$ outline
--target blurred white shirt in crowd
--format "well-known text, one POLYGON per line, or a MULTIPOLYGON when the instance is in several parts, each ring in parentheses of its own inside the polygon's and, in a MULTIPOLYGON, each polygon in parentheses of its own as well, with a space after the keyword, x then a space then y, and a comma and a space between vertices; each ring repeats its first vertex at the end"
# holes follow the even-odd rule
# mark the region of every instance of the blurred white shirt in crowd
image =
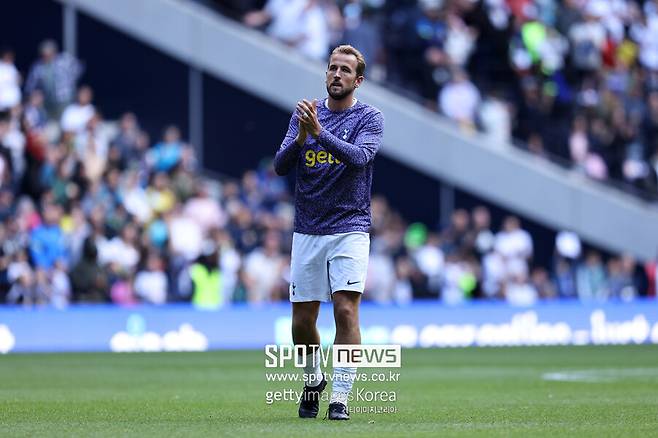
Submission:
POLYGON ((19 104, 21 100, 20 81, 20 77, 19 73, 13 64, 4 61, 0 61, 0 110, 11 108, 19 104))
POLYGON ((220 249, 220 270, 222 274, 222 280, 221 284, 222 290, 221 296, 224 304, 232 303, 236 287, 238 283, 239 277, 238 273, 242 262, 241 257, 237 250, 230 246, 222 246, 220 249))
POLYGON ((134 289, 136 294, 144 301, 153 304, 164 304, 166 301, 168 284, 166 274, 160 271, 141 271, 135 276, 134 289))
POLYGON ((602 57, 601 53, 604 47, 606 40, 606 29, 600 21, 584 21, 574 24, 569 31, 569 36, 572 46, 572 52, 574 63, 576 67, 589 70, 601 67, 602 57))
POLYGON ((330 34, 327 19, 322 8, 316 0, 269 0, 265 8, 272 18, 271 23, 267 29, 268 34, 291 45, 304 55, 315 59, 324 60, 328 53, 330 34))
POLYGON ((640 46, 640 51, 639 58, 642 64, 647 68, 658 72, 658 15, 646 21, 648 25, 638 32, 638 39, 640 46))
POLYGON ((569 231, 560 231, 556 236, 555 244, 558 253, 563 257, 575 260, 579 258, 581 254, 582 248, 581 242, 577 234, 573 232, 569 231))
POLYGON ((137 184, 126 191, 123 196, 123 202, 124 206, 128 212, 136 217, 140 223, 144 224, 144 223, 148 222, 152 215, 152 211, 148 201, 148 198, 145 190, 137 184))
POLYGON ((458 262, 448 262, 445 266, 445 276, 441 295, 443 302, 449 305, 457 305, 463 303, 466 299, 465 294, 461 286, 461 281, 464 275, 467 275, 469 271, 464 263, 458 262))
POLYGON ((506 288, 506 299, 509 304, 516 306, 531 306, 538 300, 538 292, 532 285, 524 281, 511 281, 506 288))
POLYGON ((73 103, 68 105, 62 114, 61 121, 61 127, 63 131, 68 132, 80 133, 84 131, 89 121, 94 116, 95 112, 93 104, 81 105, 77 103, 73 103))
POLYGON ((396 278, 395 267, 391 257, 378 251, 373 251, 370 256, 368 266, 367 276, 364 295, 370 300, 380 303, 387 303, 391 301, 392 296, 394 289, 399 285, 396 285, 396 278))
POLYGON ((496 296, 500 292, 502 283, 504 282, 506 274, 506 268, 502 256, 494 251, 485 255, 482 260, 483 278, 482 290, 487 297, 491 298, 496 296))
POLYGON ((429 290, 438 292, 443 279, 445 260, 444 254, 438 246, 429 244, 426 243, 415 252, 413 256, 416 263, 421 272, 427 277, 429 290))
POLYGON ((226 216, 220 207, 219 203, 214 199, 210 197, 196 197, 188 200, 184 208, 184 213, 190 218, 196 221, 201 226, 203 230, 207 231, 213 228, 223 227, 226 223, 226 216))
POLYGON ((505 231, 501 231, 496 234, 496 238, 494 246, 495 250, 505 258, 520 258, 525 259, 530 257, 533 252, 533 244, 532 239, 529 233, 522 229, 518 229, 509 232, 505 231))
POLYGON ((26 160, 24 151, 25 151, 26 140, 25 136, 21 130, 18 121, 14 119, 9 125, 9 129, 5 135, 0 140, 2 144, 10 150, 14 176, 22 176, 26 168, 26 160))
POLYGON ((98 246, 99 260, 101 264, 116 264, 127 270, 131 270, 136 267, 140 257, 138 252, 135 247, 125 242, 118 236, 110 240, 102 243, 98 246))
POLYGON ((480 103, 480 93, 473 83, 466 78, 449 82, 441 91, 439 95, 439 106, 442 113, 455 121, 473 123, 477 109, 480 103))
POLYGON ((280 255, 268 256, 262 248, 257 248, 250 253, 246 258, 244 268, 245 274, 249 277, 251 286, 249 292, 249 302, 256 303, 271 302, 272 298, 271 294, 274 288, 281 277, 281 271, 283 260, 280 255))
POLYGON ((182 255, 188 260, 194 260, 200 255, 203 242, 203 235, 202 230, 197 222, 184 215, 174 216, 169 223, 169 229, 170 243, 173 251, 182 255))
POLYGON ((485 133, 492 141, 493 145, 502 145, 510 143, 511 139, 511 117, 507 106, 502 100, 491 97, 484 101, 479 110, 479 118, 482 124, 485 133))

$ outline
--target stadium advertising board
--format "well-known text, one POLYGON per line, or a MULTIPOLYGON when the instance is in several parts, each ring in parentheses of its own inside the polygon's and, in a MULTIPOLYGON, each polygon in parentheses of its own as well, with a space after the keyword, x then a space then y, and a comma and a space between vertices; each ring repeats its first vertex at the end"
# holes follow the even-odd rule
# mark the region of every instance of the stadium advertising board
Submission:
MULTIPOLYGON (((289 305, 258 307, 238 306, 211 311, 180 305, 160 307, 74 307, 66 310, 5 308, 0 310, 0 353, 20 352, 95 351, 133 352, 142 351, 202 351, 214 349, 262 349, 267 344, 291 345, 289 305)), ((364 305, 361 314, 363 344, 375 345, 390 344, 406 347, 524 346, 539 345, 597 345, 658 343, 658 303, 654 301, 638 301, 631 303, 609 303, 602 305, 584 305, 577 302, 544 304, 529 308, 518 308, 500 304, 485 303, 454 307, 425 302, 403 307, 364 305)), ((323 308, 318 323, 323 345, 333 341, 334 330, 331 308, 323 308)))

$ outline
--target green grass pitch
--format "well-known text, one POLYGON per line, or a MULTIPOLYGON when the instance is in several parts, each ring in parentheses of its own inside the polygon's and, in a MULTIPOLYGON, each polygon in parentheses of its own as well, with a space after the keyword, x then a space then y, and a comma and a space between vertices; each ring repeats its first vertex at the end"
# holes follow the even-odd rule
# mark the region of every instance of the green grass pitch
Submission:
MULTIPOLYGON (((397 413, 354 413, 350 422, 330 422, 322 419, 326 402, 318 419, 304 420, 296 418, 296 405, 291 402, 264 403, 267 390, 299 389, 300 384, 266 382, 263 351, 191 353, 11 355, 0 357, 0 436, 91 436, 188 437, 201 436, 322 437, 401 436, 596 436, 656 436, 658 432, 658 346, 630 346, 626 347, 558 347, 403 350, 399 382, 355 384, 371 390, 395 391, 397 413)), ((358 403, 364 406, 392 405, 392 403, 358 403)))

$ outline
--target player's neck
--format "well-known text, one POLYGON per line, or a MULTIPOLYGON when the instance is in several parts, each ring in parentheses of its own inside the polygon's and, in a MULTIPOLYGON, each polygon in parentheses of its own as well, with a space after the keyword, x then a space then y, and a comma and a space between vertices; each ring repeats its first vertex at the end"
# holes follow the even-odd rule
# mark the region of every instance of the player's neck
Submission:
POLYGON ((326 103, 327 103, 327 108, 332 111, 337 112, 343 111, 355 105, 356 101, 353 94, 351 94, 340 100, 333 99, 331 96, 328 96, 326 103))

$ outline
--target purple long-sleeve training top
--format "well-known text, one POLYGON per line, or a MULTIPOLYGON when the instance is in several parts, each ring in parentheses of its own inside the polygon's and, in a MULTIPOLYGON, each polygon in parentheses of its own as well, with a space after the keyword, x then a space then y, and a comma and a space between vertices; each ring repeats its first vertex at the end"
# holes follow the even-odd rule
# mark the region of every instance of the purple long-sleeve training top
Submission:
POLYGON ((280 175, 287 175, 296 165, 295 212, 294 232, 317 235, 323 235, 356 231, 369 232, 371 223, 370 208, 373 160, 381 144, 383 133, 383 115, 379 110, 360 101, 346 110, 335 112, 328 109, 325 98, 317 102, 318 119, 323 128, 317 139, 309 135, 302 147, 295 142, 298 132, 298 123, 296 115, 292 115, 286 135, 274 159, 275 172, 280 175))

